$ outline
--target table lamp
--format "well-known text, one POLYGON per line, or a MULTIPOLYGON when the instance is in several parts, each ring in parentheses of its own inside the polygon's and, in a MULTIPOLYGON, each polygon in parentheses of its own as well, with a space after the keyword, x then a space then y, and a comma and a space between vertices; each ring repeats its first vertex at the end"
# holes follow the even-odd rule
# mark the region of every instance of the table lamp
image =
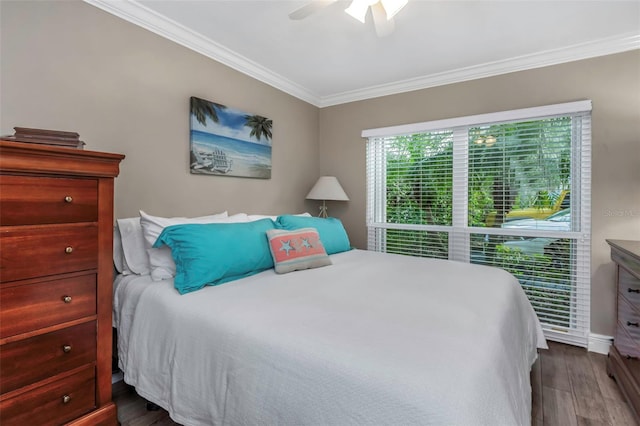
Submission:
POLYGON ((327 211, 326 202, 327 200, 336 201, 348 201, 349 199, 335 176, 321 176, 307 195, 305 199, 322 200, 322 204, 320 207, 320 212, 318 216, 325 218, 327 217, 327 211))

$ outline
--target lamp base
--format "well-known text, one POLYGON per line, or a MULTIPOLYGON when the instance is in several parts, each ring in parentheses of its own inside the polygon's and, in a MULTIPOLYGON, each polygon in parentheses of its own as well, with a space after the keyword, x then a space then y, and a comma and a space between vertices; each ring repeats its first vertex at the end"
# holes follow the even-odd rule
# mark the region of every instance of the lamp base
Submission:
POLYGON ((327 208, 324 200, 323 199, 323 203, 319 208, 319 213, 318 217, 325 218, 329 217, 328 216, 327 213, 327 208))

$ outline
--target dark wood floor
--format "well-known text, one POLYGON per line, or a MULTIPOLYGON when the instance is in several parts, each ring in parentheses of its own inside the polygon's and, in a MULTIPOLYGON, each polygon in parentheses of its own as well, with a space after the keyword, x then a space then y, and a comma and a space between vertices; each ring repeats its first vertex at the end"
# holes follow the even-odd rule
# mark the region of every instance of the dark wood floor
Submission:
MULTIPOLYGON (((613 381, 606 373, 606 356, 590 352, 584 349, 552 342, 549 342, 550 349, 541 351, 540 356, 533 369, 533 399, 532 426, 606 425, 611 426, 636 426, 630 410, 613 381)), ((146 411, 146 401, 136 395, 134 390, 122 382, 117 382, 113 388, 113 396, 118 408, 118 418, 123 426, 159 426, 176 425, 164 410, 154 411, 146 411)))

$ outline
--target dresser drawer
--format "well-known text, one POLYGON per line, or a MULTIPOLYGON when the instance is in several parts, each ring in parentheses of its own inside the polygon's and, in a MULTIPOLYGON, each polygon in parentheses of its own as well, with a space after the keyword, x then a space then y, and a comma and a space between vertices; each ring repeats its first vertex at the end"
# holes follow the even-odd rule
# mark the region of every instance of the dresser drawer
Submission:
POLYGON ((640 341, 640 323, 638 323, 640 320, 640 306, 629 303, 628 299, 621 294, 618 294, 618 321, 628 325, 626 327, 631 335, 636 335, 640 341))
POLYGON ((624 357, 631 357, 640 358, 640 342, 632 337, 628 332, 628 327, 621 323, 619 321, 616 328, 616 333, 614 339, 614 344, 620 353, 624 357))
POLYGON ((6 175, 0 175, 0 201, 2 205, 0 212, 0 225, 18 225, 84 222, 96 222, 98 215, 98 199, 97 180, 91 179, 52 178, 6 175))
POLYGON ((83 224, 32 226, 0 227, 0 247, 2 251, 0 258, 0 276, 3 282, 84 270, 95 269, 98 263, 98 226, 94 223, 83 224))
POLYGON ((96 274, 71 276, 22 285, 7 286, 0 289, 0 338, 6 337, 77 319, 96 314, 96 274))
POLYGON ((634 306, 640 307, 640 280, 624 268, 620 267, 618 269, 618 290, 621 295, 634 306))
MULTIPOLYGON (((634 248, 633 242, 628 242, 627 250, 621 249, 612 249, 611 256, 612 260, 619 265, 624 265, 624 267, 638 278, 640 278, 640 260, 637 254, 635 256, 631 254, 628 250, 634 248)), ((638 246, 635 247, 637 250, 638 246)))
POLYGON ((630 305, 621 293, 618 297, 618 322, 616 332, 616 339, 615 343, 622 355, 640 357, 640 309, 636 306, 630 305))
POLYGON ((95 369, 93 365, 82 369, 72 375, 60 379, 41 387, 36 388, 28 392, 0 402, 0 411, 2 415, 2 426, 10 426, 39 425, 39 426, 60 425, 91 411, 96 406, 95 393, 95 369))
POLYGON ((85 364, 96 362, 96 325, 95 320, 85 323, 22 340, 9 343, 0 346, 0 381, 2 385, 1 393, 5 393, 46 378, 81 366, 85 364))

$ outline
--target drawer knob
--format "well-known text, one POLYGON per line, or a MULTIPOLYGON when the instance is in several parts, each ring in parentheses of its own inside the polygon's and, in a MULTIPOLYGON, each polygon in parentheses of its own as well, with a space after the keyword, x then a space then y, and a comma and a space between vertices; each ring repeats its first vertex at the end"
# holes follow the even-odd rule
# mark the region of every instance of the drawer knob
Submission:
POLYGON ((71 400, 71 396, 69 395, 64 395, 62 398, 62 402, 65 404, 69 403, 71 400))
POLYGON ((66 196, 64 199, 65 202, 67 203, 71 203, 73 200, 74 199, 70 196, 66 196))
POLYGON ((628 288, 628 292, 631 293, 640 293, 640 289, 636 289, 628 288))
POLYGON ((73 252, 73 247, 69 246, 65 248, 65 253, 69 254, 73 252))
POLYGON ((635 322, 627 321, 627 326, 640 327, 640 326, 639 322, 635 322))
POLYGON ((64 353, 68 353, 71 352, 72 347, 70 346, 72 345, 64 345, 62 349, 64 353))
POLYGON ((67 304, 72 302, 72 297, 70 296, 64 296, 62 299, 64 303, 68 303, 67 304))

